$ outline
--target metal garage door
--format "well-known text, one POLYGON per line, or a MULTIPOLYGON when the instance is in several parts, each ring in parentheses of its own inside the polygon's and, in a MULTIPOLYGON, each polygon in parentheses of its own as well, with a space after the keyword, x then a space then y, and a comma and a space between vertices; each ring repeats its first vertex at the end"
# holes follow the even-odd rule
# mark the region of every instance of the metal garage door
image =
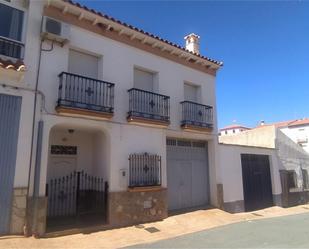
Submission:
POLYGON ((169 210, 175 210, 206 205, 209 203, 208 157, 207 142, 173 139, 167 139, 167 174, 168 200, 169 210))
POLYGON ((251 211, 268 207, 273 205, 272 192, 271 180, 270 169, 269 156, 265 155, 245 154, 241 154, 242 171, 243 183, 244 196, 245 208, 246 211, 251 211))
POLYGON ((7 234, 9 231, 10 214, 11 208, 12 196, 14 180, 16 157, 17 143, 18 137, 19 125, 21 102, 21 97, 12 96, 8 95, 0 94, 0 234, 7 234))

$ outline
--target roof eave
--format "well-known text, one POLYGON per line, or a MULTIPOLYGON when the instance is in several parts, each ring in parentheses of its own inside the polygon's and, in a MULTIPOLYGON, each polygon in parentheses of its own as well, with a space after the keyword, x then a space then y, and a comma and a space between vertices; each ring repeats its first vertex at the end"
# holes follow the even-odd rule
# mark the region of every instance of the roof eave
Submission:
POLYGON ((131 35, 131 39, 140 39, 142 43, 145 39, 150 45, 159 47, 163 50, 167 50, 172 54, 180 55, 188 60, 192 59, 196 61, 194 63, 203 65, 209 68, 215 69, 216 71, 223 66, 223 62, 219 62, 203 56, 193 53, 178 45, 170 42, 159 37, 127 24, 89 8, 86 7, 72 1, 59 0, 47 1, 47 6, 51 5, 61 9, 64 14, 69 11, 70 11, 78 15, 80 20, 87 19, 93 22, 93 25, 100 23, 104 24, 109 29, 113 28, 120 35, 124 34, 131 35))

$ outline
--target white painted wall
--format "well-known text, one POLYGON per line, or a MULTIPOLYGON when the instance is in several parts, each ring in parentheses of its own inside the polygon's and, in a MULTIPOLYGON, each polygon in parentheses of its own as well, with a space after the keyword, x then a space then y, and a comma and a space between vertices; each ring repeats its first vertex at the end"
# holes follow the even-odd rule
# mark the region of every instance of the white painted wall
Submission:
POLYGON ((270 149, 254 147, 233 145, 229 145, 219 144, 219 155, 220 153, 219 165, 224 192, 224 202, 232 202, 242 200, 244 200, 243 188, 242 171, 241 158, 241 154, 250 154, 269 155, 270 162, 270 166, 272 185, 272 191, 274 195, 280 194, 282 192, 281 188, 281 184, 280 180, 278 159, 276 153, 275 149, 270 149))
POLYGON ((275 148, 276 127, 272 126, 264 126, 266 127, 262 127, 246 131, 236 134, 232 136, 219 136, 219 142, 225 144, 232 144, 239 145, 252 146, 270 148, 275 148))
POLYGON ((308 153, 309 153, 309 125, 307 124, 308 125, 295 126, 287 127, 279 129, 287 136, 296 143, 302 141, 302 142, 298 144, 301 144, 303 149, 308 153))
POLYGON ((306 169, 309 173, 309 154, 301 147, 297 144, 291 139, 282 132, 281 130, 277 129, 276 134, 276 147, 278 152, 279 164, 279 169, 293 170, 296 172, 297 178, 297 186, 300 190, 303 186, 303 180, 302 176, 301 169, 306 169))

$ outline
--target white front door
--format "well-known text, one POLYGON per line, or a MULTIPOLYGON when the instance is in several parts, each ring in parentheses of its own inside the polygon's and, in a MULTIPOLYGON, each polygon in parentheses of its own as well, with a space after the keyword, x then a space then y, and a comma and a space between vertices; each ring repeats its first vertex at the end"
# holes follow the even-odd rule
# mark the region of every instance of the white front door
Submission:
POLYGON ((77 162, 76 157, 72 156, 52 156, 51 155, 48 169, 48 180, 62 177, 67 176, 73 172, 76 171, 77 162))

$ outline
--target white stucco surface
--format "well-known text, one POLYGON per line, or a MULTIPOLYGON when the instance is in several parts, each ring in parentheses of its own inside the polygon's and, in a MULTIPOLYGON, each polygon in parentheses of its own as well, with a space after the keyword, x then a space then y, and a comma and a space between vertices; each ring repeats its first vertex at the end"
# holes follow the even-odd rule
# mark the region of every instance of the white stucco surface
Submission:
POLYGON ((234 145, 229 145, 219 144, 219 153, 220 157, 219 162, 220 167, 221 179, 223 184, 224 192, 224 202, 232 202, 240 200, 244 200, 243 187, 242 171, 241 158, 241 154, 249 154, 268 155, 270 162, 270 168, 272 184, 272 193, 275 195, 281 193, 281 187, 279 171, 278 166, 278 160, 275 149, 272 149, 234 145))

